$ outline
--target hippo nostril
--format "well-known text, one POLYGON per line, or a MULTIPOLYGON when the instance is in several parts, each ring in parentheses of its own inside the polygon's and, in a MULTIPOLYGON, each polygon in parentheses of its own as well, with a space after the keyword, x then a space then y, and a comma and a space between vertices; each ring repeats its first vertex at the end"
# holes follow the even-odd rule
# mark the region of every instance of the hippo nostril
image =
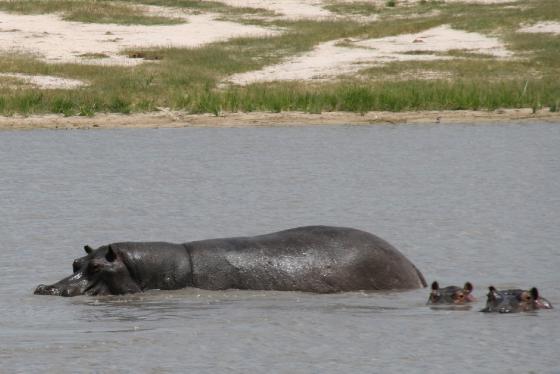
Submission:
POLYGON ((45 289, 46 285, 42 284, 38 286, 37 287, 34 292, 34 294, 43 294, 45 289))
POLYGON ((52 285, 43 285, 43 284, 38 286, 34 292, 34 294, 39 295, 58 295, 60 294, 60 290, 56 287, 52 285))
POLYGON ((48 295, 53 294, 53 288, 54 287, 42 284, 38 286, 35 291, 34 294, 44 295, 48 295))

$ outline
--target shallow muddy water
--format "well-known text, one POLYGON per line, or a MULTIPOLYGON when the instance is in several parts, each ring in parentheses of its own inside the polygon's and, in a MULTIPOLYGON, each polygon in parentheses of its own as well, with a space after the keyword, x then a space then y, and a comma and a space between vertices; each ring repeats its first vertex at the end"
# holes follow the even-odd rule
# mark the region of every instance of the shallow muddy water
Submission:
POLYGON ((560 372, 559 338, 560 278, 560 126, 547 124, 517 125, 419 125, 280 128, 0 132, 0 372, 133 372, 254 373, 489 372, 560 372), (420 268, 428 281, 437 280, 443 285, 473 282, 478 300, 469 310, 431 309, 425 305, 429 290, 323 295, 289 292, 228 291, 216 292, 193 289, 115 297, 46 297, 31 294, 38 283, 51 283, 71 274, 73 259, 82 256, 82 245, 98 246, 116 241, 160 240, 179 242, 218 237, 261 234, 297 226, 319 224, 355 227, 377 234, 397 247, 420 268), (488 285, 500 288, 536 286, 557 308, 533 313, 498 315, 480 313, 488 285))

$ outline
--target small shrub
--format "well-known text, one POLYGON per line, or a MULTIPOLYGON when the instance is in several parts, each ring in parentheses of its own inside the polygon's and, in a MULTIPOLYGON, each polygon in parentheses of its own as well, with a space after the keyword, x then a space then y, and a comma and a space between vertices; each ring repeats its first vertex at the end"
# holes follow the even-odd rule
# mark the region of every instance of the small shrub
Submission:
POLYGON ((388 7, 395 7, 396 5, 396 0, 388 0, 385 5, 388 7))

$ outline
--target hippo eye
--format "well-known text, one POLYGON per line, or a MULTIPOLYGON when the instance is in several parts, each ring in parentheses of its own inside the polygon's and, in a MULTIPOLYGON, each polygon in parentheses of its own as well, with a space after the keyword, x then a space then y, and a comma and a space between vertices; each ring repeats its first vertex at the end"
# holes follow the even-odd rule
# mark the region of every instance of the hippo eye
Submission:
POLYGON ((459 299, 464 299, 464 294, 460 293, 457 295, 458 300, 459 299))
POLYGON ((103 265, 97 262, 91 262, 90 264, 89 262, 88 270, 92 273, 96 273, 100 271, 102 269, 103 265))

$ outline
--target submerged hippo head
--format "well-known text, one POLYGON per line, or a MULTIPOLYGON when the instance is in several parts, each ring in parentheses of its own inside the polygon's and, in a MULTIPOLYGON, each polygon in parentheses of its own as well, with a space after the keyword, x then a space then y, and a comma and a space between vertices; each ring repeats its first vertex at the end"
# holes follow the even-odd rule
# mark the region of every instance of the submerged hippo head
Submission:
POLYGON ((551 309, 552 307, 551 303, 547 300, 539 295, 538 289, 534 287, 529 290, 511 289, 498 291, 495 287, 490 286, 487 296, 487 303, 485 308, 480 311, 485 312, 511 313, 525 311, 531 311, 539 309, 551 309))
POLYGON ((429 298, 426 304, 462 304, 477 300, 471 295, 473 288, 471 282, 466 282, 463 288, 455 286, 448 286, 440 289, 438 282, 434 281, 432 284, 429 298))
POLYGON ((84 249, 87 255, 73 261, 73 274, 51 285, 39 285, 33 293, 41 295, 74 296, 85 294, 90 295, 122 294, 141 291, 139 287, 133 279, 120 252, 109 245, 101 247, 95 251, 90 246, 85 246, 84 249))

